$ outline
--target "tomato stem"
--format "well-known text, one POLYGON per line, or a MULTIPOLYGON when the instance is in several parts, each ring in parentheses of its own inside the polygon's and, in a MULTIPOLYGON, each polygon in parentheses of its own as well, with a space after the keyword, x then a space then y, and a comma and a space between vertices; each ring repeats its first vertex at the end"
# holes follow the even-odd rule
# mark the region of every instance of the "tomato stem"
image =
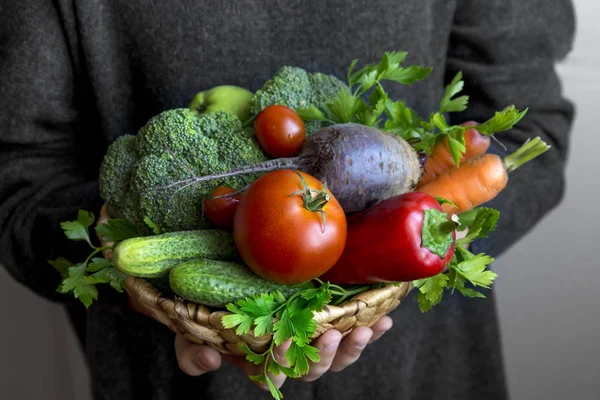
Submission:
POLYGON ((305 189, 291 194, 292 195, 303 193, 303 203, 305 208, 309 211, 313 212, 317 212, 321 214, 323 221, 323 225, 322 232, 325 232, 326 226, 326 218, 323 209, 331 199, 330 195, 327 190, 327 186, 325 182, 323 189, 321 190, 310 189, 306 181, 302 175, 298 172, 294 171, 299 177, 305 189))

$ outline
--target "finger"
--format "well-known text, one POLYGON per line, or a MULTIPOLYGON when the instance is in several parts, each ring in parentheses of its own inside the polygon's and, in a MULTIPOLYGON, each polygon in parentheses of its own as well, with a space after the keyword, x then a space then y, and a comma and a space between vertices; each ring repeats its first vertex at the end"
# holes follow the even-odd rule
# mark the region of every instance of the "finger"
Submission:
POLYGON ((373 331, 369 328, 364 326, 355 328, 347 337, 343 339, 333 360, 330 369, 335 372, 339 372, 353 363, 359 358, 364 348, 366 347, 373 335, 373 331))
POLYGON ((194 343, 186 339, 178 333, 175 338, 175 348, 176 356, 180 369, 186 374, 192 376, 198 376, 208 372, 213 371, 219 368, 221 364, 221 357, 219 352, 211 347, 194 343))
POLYGON ((342 335, 338 330, 332 329, 323 334, 315 343, 314 346, 319 349, 320 360, 317 363, 309 362, 310 369, 308 374, 300 378, 302 381, 310 382, 318 379, 329 370, 335 356, 338 348, 342 339, 342 335))
POLYGON ((371 328, 373 332, 373 335, 369 343, 370 344, 381 338, 381 336, 392 328, 393 324, 393 320, 388 316, 384 316, 374 325, 371 328))

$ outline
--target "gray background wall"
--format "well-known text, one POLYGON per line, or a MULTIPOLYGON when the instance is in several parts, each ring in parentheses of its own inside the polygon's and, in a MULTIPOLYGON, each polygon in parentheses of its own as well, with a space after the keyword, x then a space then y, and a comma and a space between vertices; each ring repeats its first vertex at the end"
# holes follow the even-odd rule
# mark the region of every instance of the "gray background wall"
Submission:
POLYGON ((600 399, 600 292, 597 285, 600 280, 599 237, 595 221, 600 221, 600 155, 596 146, 600 146, 600 132, 598 104, 600 97, 600 0, 575 0, 578 19, 578 31, 574 51, 559 67, 566 95, 577 104, 577 116, 573 131, 571 155, 567 171, 567 189, 565 201, 529 235, 496 263, 495 268, 499 275, 496 287, 508 376, 513 399, 600 399))
MULTIPOLYGON (((600 78, 600 0, 575 0, 578 16, 578 34, 574 51, 559 68, 567 96, 576 102, 578 112, 573 134, 572 149, 568 170, 568 186, 565 201, 521 242, 496 261, 495 268, 500 275, 495 285, 499 308, 510 390, 513 400, 545 399, 550 400, 574 397, 580 400, 600 399, 600 292, 597 288, 600 278, 598 227, 600 220, 600 157, 597 150, 600 146, 599 126, 600 78)), ((0 398, 10 400, 84 400, 89 399, 87 387, 89 377, 64 313, 61 309, 36 297, 10 279, 4 269, 0 269, 0 398)))

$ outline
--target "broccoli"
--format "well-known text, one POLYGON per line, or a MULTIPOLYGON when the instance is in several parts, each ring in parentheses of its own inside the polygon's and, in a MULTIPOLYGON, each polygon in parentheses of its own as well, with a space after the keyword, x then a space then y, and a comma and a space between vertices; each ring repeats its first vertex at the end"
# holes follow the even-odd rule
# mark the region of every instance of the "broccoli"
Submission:
POLYGON ((312 90, 310 103, 320 109, 332 102, 342 88, 348 90, 348 86, 333 75, 318 73, 309 73, 309 79, 312 90))
MULTIPOLYGON (((140 232, 149 233, 150 229, 144 221, 147 216, 161 231, 201 229, 211 226, 202 212, 202 204, 214 187, 223 184, 239 190, 256 179, 256 175, 239 176, 201 184, 186 185, 185 181, 193 175, 201 176, 228 170, 235 167, 265 161, 266 157, 253 136, 248 134, 235 114, 228 112, 217 112, 199 115, 188 109, 181 108, 165 111, 153 117, 139 131, 135 141, 135 163, 122 163, 124 176, 129 176, 129 180, 113 186, 115 192, 104 191, 104 200, 117 207, 122 215, 136 225, 140 232)), ((104 176, 100 179, 108 181, 115 173, 115 168, 104 168, 104 176)), ((117 140, 111 147, 116 147, 117 140)))
MULTIPOLYGON (((341 88, 348 88, 343 82, 334 76, 320 73, 308 73, 303 68, 286 66, 278 70, 275 75, 264 84, 262 88, 256 91, 249 104, 249 115, 255 115, 263 109, 270 105, 275 104, 285 105, 293 109, 307 108, 313 105, 320 108, 332 102, 341 88)), ((318 121, 311 121, 306 124, 307 134, 311 134, 324 125, 318 121)))
POLYGON ((121 136, 109 145, 100 168, 99 181, 99 188, 101 196, 109 205, 109 213, 113 216, 119 218, 124 217, 123 213, 125 197, 122 195, 128 190, 132 169, 138 157, 136 151, 136 136, 128 134, 121 136))

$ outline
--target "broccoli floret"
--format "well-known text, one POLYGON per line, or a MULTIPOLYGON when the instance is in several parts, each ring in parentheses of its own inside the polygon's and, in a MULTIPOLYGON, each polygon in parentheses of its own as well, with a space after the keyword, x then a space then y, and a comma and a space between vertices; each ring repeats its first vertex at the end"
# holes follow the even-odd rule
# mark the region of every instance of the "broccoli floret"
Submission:
MULTIPOLYGON (((256 92, 250 102, 249 109, 249 115, 255 115, 263 109, 270 105, 275 104, 285 105, 293 109, 307 108, 314 105, 320 108, 327 104, 331 103, 341 88, 348 88, 344 83, 334 76, 320 73, 307 73, 304 69, 297 67, 285 66, 278 70, 275 75, 264 84, 263 87, 256 92)), ((312 121, 306 124, 306 129, 308 135, 321 128, 324 125, 318 121, 312 121)))
POLYGON ((277 104, 285 105, 293 109, 309 107, 312 91, 308 74, 304 69, 298 67, 284 66, 277 71, 275 75, 264 84, 262 88, 257 91, 252 98, 249 105, 250 109, 250 115, 255 115, 263 109, 270 105, 277 104))
POLYGON ((133 167, 138 157, 136 151, 136 137, 133 135, 122 135, 109 145, 106 153, 100 168, 99 183, 100 194, 103 200, 108 203, 110 215, 119 218, 124 217, 122 210, 126 208, 125 201, 125 194, 128 189, 133 167))
POLYGON ((163 112, 152 118, 140 130, 137 137, 137 151, 138 159, 134 166, 124 206, 124 214, 143 232, 147 232, 148 228, 143 221, 148 216, 158 228, 165 231, 173 231, 205 228, 211 226, 202 213, 202 203, 209 195, 213 188, 223 183, 238 190, 255 180, 257 175, 243 175, 184 187, 185 181, 193 175, 202 176, 226 171, 232 168, 264 161, 266 157, 254 137, 247 134, 236 115, 228 112, 216 112, 198 116, 189 109, 176 109, 163 112), (163 188, 173 184, 172 188, 163 188))
POLYGON ((348 89, 347 85, 336 77, 332 75, 320 73, 309 73, 309 79, 312 90, 310 103, 321 109, 326 105, 332 102, 342 88, 348 89))

